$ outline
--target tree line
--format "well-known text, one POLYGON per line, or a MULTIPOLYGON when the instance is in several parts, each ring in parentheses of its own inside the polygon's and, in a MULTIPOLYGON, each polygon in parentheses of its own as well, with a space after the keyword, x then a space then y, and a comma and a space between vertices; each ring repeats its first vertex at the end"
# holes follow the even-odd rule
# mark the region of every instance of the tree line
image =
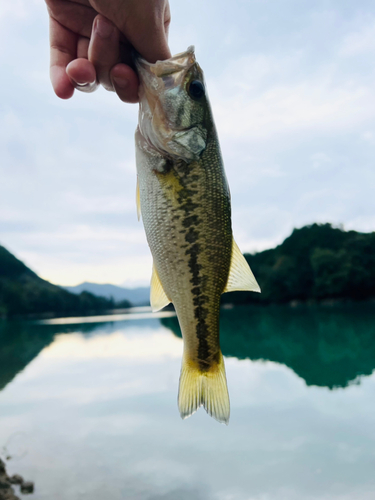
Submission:
POLYGON ((361 300, 375 298, 375 232, 369 233, 362 233, 355 231, 345 231, 330 224, 312 224, 296 230, 280 245, 273 249, 267 250, 254 254, 245 254, 246 259, 250 266, 262 290, 261 294, 246 292, 235 292, 223 295, 223 302, 240 303, 287 303, 293 301, 319 301, 333 299, 340 299, 361 300))
POLYGON ((11 318, 19 316, 51 314, 64 316, 74 314, 80 314, 84 315, 100 313, 118 307, 130 307, 131 305, 127 300, 116 304, 112 298, 98 297, 88 292, 83 292, 78 296, 42 279, 1 245, 0 247, 0 318, 11 318))

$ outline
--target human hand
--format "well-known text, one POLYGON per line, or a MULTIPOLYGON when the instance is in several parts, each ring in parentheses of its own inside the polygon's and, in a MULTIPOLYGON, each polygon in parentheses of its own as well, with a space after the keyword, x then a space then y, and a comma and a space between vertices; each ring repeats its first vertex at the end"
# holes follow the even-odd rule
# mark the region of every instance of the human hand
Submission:
POLYGON ((100 83, 108 90, 116 91, 122 101, 129 102, 138 102, 138 77, 132 66, 131 53, 133 48, 147 60, 153 62, 169 58, 170 54, 167 41, 170 14, 168 0, 46 0, 50 18, 50 74, 52 85, 57 96, 66 100, 72 96, 75 88, 88 92, 94 91, 100 83))

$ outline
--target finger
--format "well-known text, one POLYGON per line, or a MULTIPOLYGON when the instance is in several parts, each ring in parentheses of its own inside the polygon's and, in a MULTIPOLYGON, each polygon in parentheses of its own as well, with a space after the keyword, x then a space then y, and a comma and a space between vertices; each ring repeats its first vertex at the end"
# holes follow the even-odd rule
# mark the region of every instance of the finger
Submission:
POLYGON ((144 2, 139 2, 135 0, 127 3, 127 9, 123 9, 115 11, 112 3, 107 0, 95 0, 95 6, 99 12, 114 23, 132 46, 147 60, 152 63, 158 60, 169 59, 171 55, 167 40, 167 33, 170 20, 170 13, 168 1, 150 2, 150 8, 145 8, 144 2))
POLYGON ((88 38, 91 36, 92 24, 97 14, 93 8, 85 2, 78 2, 75 0, 46 0, 50 15, 63 26, 69 28, 72 32, 88 38))
POLYGON ((82 92, 90 93, 96 90, 98 86, 96 72, 94 66, 87 59, 88 57, 89 39, 85 37, 78 37, 77 54, 77 58, 67 65, 66 72, 74 87, 82 92))
POLYGON ((99 14, 95 19, 88 52, 88 58, 95 68, 98 82, 105 88, 113 91, 114 89, 110 76, 110 72, 113 66, 120 62, 120 32, 111 22, 99 14))
POLYGON ((111 79, 113 83, 114 88, 117 94, 122 101, 129 103, 135 103, 139 101, 138 94, 139 81, 136 73, 130 66, 121 63, 114 66, 110 73, 111 79))
MULTIPOLYGON (((45 0, 47 5, 47 7, 50 11, 51 10, 56 8, 56 0, 45 0)), ((91 6, 90 0, 74 0, 75 3, 89 7, 91 6)))
POLYGON ((77 58, 88 58, 88 50, 90 41, 88 38, 79 36, 81 37, 78 38, 77 51, 77 58))
POLYGON ((171 17, 168 1, 155 4, 153 9, 141 9, 140 5, 137 13, 139 24, 127 22, 125 34, 136 50, 149 62, 153 63, 159 60, 164 60, 171 57, 171 53, 168 44, 168 34, 171 17))
POLYGON ((154 63, 158 60, 163 60, 171 58, 171 53, 168 45, 166 33, 163 25, 157 27, 153 27, 140 33, 129 33, 128 37, 130 41, 139 54, 149 62, 154 63))
POLYGON ((69 30, 64 27, 50 16, 50 77, 53 88, 57 96, 63 99, 68 99, 74 94, 74 88, 66 73, 66 66, 76 57, 77 43, 77 36, 69 30))
POLYGON ((169 29, 171 21, 171 14, 169 4, 169 2, 167 2, 164 12, 164 28, 166 40, 168 42, 169 33, 169 29))
POLYGON ((66 69, 66 72, 74 88, 86 93, 91 93, 97 89, 98 85, 95 68, 91 62, 85 58, 78 58, 69 63, 66 69))

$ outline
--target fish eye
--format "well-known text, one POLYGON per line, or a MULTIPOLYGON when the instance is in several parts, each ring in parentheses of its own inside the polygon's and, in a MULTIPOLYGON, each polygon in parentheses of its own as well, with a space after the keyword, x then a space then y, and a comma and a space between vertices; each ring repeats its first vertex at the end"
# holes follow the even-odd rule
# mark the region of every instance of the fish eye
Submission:
POLYGON ((192 80, 187 91, 192 99, 197 100, 201 99, 205 94, 205 90, 204 86, 201 81, 197 80, 192 80))

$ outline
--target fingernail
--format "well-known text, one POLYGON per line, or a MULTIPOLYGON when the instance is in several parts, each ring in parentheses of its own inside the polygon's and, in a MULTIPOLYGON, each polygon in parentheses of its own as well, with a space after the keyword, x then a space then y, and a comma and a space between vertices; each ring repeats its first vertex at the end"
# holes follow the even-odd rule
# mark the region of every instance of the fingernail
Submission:
POLYGON ((114 29, 113 25, 107 22, 103 19, 99 18, 96 22, 96 30, 100 37, 105 38, 109 38, 112 34, 114 29))
POLYGON ((116 86, 123 89, 127 88, 129 85, 129 80, 125 78, 119 77, 113 77, 113 80, 116 86))
POLYGON ((82 92, 89 93, 94 92, 98 86, 98 84, 96 81, 88 83, 79 83, 71 80, 74 87, 75 88, 80 91, 82 92))
POLYGON ((82 81, 84 80, 80 81, 79 79, 75 79, 74 82, 79 86, 91 85, 95 83, 97 81, 95 80, 91 82, 87 81, 88 80, 82 81))
POLYGON ((84 83, 76 82, 77 87, 87 87, 92 86, 96 84, 96 81, 92 82, 88 82, 84 83))

